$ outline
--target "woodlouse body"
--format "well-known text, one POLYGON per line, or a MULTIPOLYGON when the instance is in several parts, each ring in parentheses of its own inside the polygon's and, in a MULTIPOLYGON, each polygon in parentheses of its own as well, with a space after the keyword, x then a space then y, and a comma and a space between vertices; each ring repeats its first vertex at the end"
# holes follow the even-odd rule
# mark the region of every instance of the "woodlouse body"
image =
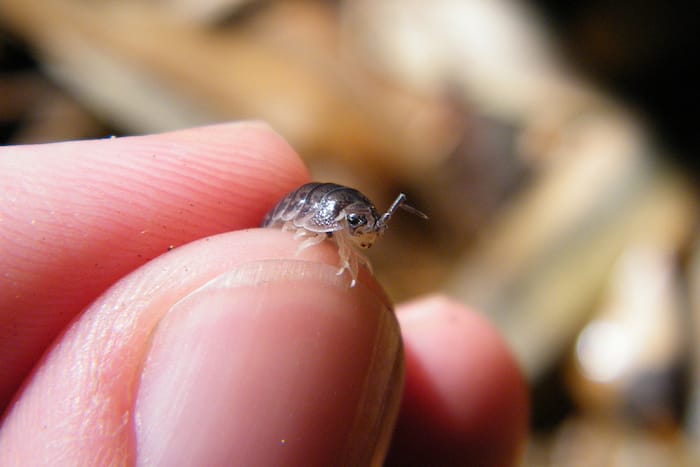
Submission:
POLYGON ((355 285, 358 271, 358 263, 362 263, 371 270, 369 261, 352 248, 353 244, 362 248, 369 248, 384 231, 390 218, 399 207, 427 219, 426 215, 405 204, 405 194, 400 194, 386 213, 380 215, 371 201, 358 190, 333 183, 314 183, 306 184, 287 194, 270 210, 261 223, 261 227, 280 227, 285 230, 296 230, 296 237, 307 237, 300 246, 300 250, 319 243, 331 236, 338 245, 341 264, 338 274, 342 274, 345 269, 349 270, 352 277, 351 287, 355 285))

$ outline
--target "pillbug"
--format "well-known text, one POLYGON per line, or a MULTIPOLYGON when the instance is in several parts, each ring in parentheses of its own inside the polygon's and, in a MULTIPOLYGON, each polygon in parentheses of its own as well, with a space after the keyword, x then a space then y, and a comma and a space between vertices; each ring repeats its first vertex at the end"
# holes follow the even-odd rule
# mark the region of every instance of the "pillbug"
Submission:
POLYGON ((340 263, 339 276, 347 269, 351 276, 350 287, 354 287, 357 281, 359 263, 371 270, 371 266, 366 257, 355 250, 353 245, 363 248, 370 248, 377 238, 384 232, 391 217, 399 207, 427 220, 426 215, 406 203, 406 194, 400 193, 385 214, 380 215, 371 201, 358 190, 333 183, 308 183, 287 194, 268 212, 261 223, 261 227, 280 227, 284 230, 296 230, 295 238, 307 237, 300 245, 298 251, 319 243, 328 238, 332 238, 337 243, 340 263))

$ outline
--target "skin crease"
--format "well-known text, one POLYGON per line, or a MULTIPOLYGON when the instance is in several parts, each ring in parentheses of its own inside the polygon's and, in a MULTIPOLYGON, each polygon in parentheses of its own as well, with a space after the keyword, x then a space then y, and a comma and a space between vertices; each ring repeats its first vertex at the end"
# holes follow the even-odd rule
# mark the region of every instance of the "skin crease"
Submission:
POLYGON ((0 148, 0 269, 0 403, 4 409, 0 438, 0 464, 86 463, 186 463, 177 453, 178 439, 193 441, 193 463, 246 458, 259 464, 276 454, 296 465, 331 459, 375 459, 393 406, 402 405, 387 464, 403 466, 410 458, 442 465, 509 465, 516 460, 526 433, 528 404, 525 384, 503 341, 485 320, 472 311, 444 297, 428 297, 396 307, 405 356, 405 392, 400 394, 404 358, 399 345, 399 328, 379 285, 363 270, 358 287, 348 290, 334 273, 338 255, 329 241, 296 254, 297 243, 291 233, 274 230, 240 230, 255 227, 268 209, 287 192, 308 181, 306 168, 286 143, 263 124, 245 123, 213 126, 151 136, 33 146, 0 148), (267 414, 257 425, 246 424, 249 444, 230 447, 230 438, 196 437, 210 426, 233 433, 241 427, 218 414, 224 409, 243 417, 257 403, 256 414, 267 414), (260 441, 284 427, 285 436, 274 437, 276 450, 260 441), (377 384, 374 392, 360 384, 366 377, 377 384), (302 423, 315 420, 328 430, 302 423), (213 400, 218 410, 205 411, 214 404, 196 405, 213 400), (361 436, 376 425, 376 436, 361 436), (186 411, 197 405, 202 416, 186 411), (349 352, 358 357, 349 368, 349 352), (269 334, 271 339, 247 338, 269 334))

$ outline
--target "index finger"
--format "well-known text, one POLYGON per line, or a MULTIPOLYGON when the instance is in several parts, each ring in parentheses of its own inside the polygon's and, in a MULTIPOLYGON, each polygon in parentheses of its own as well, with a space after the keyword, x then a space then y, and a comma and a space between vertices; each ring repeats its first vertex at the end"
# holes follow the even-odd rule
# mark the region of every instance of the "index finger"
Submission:
POLYGON ((5 406, 23 378, 51 341, 73 317, 116 280, 173 246, 225 231, 255 226, 269 207, 287 191, 308 180, 308 174, 302 162, 284 140, 264 125, 255 123, 211 126, 158 135, 19 147, 7 147, 0 150, 0 266, 4 276, 0 283, 0 387, 0 409, 5 406))

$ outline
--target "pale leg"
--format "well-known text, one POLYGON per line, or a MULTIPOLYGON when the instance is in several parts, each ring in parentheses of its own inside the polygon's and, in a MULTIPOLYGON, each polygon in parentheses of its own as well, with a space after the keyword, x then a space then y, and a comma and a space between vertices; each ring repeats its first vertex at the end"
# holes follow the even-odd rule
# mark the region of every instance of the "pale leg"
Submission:
POLYGON ((327 237, 325 233, 309 233, 306 231, 300 235, 298 230, 294 238, 298 238, 307 235, 313 235, 305 239, 299 246, 297 250, 297 254, 303 250, 307 248, 318 244, 324 241, 327 237))

